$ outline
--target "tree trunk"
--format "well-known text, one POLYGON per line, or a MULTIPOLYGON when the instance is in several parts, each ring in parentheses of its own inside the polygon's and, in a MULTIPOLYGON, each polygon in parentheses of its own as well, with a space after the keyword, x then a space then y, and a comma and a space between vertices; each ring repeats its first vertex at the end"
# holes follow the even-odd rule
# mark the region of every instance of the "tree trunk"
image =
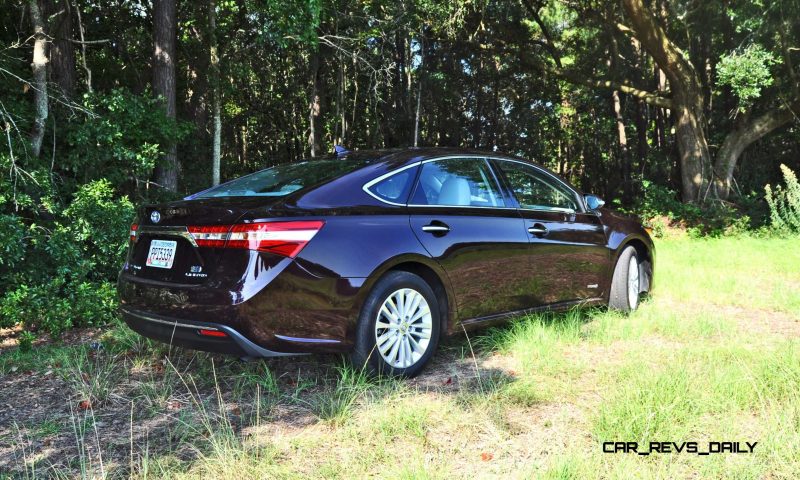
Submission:
POLYGON ((215 0, 209 0, 209 32, 210 54, 210 76, 212 104, 212 184, 216 186, 220 184, 221 150, 221 132, 222 126, 221 121, 220 74, 218 48, 216 32, 216 9, 215 0))
POLYGON ((647 105, 643 102, 636 100, 635 117, 635 121, 637 132, 638 141, 637 142, 637 156, 639 163, 639 168, 642 168, 646 164, 649 147, 647 140, 647 105))
POLYGON ((699 202, 704 200, 702 189, 704 183, 703 166, 712 164, 704 129, 706 125, 702 105, 702 92, 696 91, 690 93, 678 92, 676 87, 675 106, 676 141, 678 145, 681 173, 682 197, 684 202, 699 202))
POLYGON ((314 157, 322 151, 321 146, 321 134, 319 130, 321 126, 321 79, 320 52, 316 51, 312 53, 310 62, 312 90, 309 105, 309 133, 308 142, 310 149, 311 157, 314 157))
POLYGON ((30 18, 34 33, 34 45, 32 66, 35 114, 34 122, 30 137, 33 157, 39 157, 45 133, 45 126, 48 116, 47 68, 48 59, 46 49, 47 39, 44 28, 41 12, 36 0, 29 0, 28 5, 30 18))
POLYGON ((692 65, 671 41, 658 21, 644 5, 643 0, 623 0, 623 5, 635 35, 666 75, 673 92, 673 109, 676 125, 676 138, 679 150, 681 173, 682 198, 686 202, 701 201, 704 180, 703 171, 704 165, 710 165, 710 156, 705 131, 707 123, 704 113, 703 93, 700 79, 692 65))
MULTIPOLYGON (((176 119, 176 85, 175 64, 176 42, 176 5, 175 0, 154 0, 153 17, 154 26, 153 31, 154 48, 153 63, 153 89, 156 96, 162 97, 167 117, 176 119)), ((172 141, 166 147, 165 155, 160 165, 156 166, 155 177, 157 183, 169 191, 177 192, 178 174, 177 149, 176 142, 172 141)))
POLYGON ((619 92, 615 89, 612 93, 612 101, 614 114, 615 118, 620 155, 619 159, 621 168, 622 192, 623 201, 626 205, 631 201, 632 193, 631 167, 630 162, 630 157, 621 102, 619 92))
MULTIPOLYGON (((619 148, 620 179, 622 184, 622 197, 623 203, 627 205, 631 203, 632 193, 631 162, 626 132, 622 105, 619 90, 612 90, 612 105, 615 119, 619 148)), ((616 38, 613 33, 610 36, 610 43, 611 47, 608 65, 610 71, 617 71, 617 59, 619 56, 619 50, 616 38)))
POLYGON ((47 1, 46 15, 50 18, 49 30, 53 38, 49 54, 52 80, 59 88, 61 94, 68 100, 74 100, 76 81, 76 60, 73 41, 73 21, 72 8, 68 0, 47 1))
MULTIPOLYGON (((664 108, 657 107, 655 110, 655 127, 654 142, 659 150, 666 148, 666 118, 668 110, 664 108)), ((661 69, 657 66, 654 67, 657 90, 660 93, 666 91, 666 77, 661 69)))
POLYGON ((720 149, 717 153, 714 168, 714 187, 718 198, 725 199, 729 197, 733 181, 733 173, 740 156, 747 147, 774 130, 788 123, 800 113, 800 99, 788 107, 776 108, 754 119, 747 118, 727 135, 720 149))

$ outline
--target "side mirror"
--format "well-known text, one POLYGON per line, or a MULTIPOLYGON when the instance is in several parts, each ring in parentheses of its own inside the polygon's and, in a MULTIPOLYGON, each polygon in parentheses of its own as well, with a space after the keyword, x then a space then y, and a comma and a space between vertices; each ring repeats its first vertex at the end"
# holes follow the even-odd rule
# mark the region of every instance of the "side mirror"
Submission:
POLYGON ((591 211, 595 211, 605 205, 605 201, 595 195, 589 194, 584 196, 587 208, 591 211))

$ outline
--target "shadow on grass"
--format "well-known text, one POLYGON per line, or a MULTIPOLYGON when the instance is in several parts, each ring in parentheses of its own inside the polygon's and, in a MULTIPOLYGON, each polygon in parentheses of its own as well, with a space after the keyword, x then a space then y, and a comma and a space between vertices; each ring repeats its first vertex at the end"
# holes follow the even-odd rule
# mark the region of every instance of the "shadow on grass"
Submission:
POLYGON ((255 427, 289 431, 320 424, 337 427, 348 423, 363 405, 382 403, 406 392, 450 396, 463 408, 485 409, 499 402, 529 405, 546 400, 536 385, 520 378, 513 365, 503 365, 498 354, 528 350, 545 350, 555 341, 579 341, 583 325, 592 319, 595 310, 577 310, 561 314, 550 313, 521 318, 477 332, 464 333, 445 340, 430 365, 415 379, 374 378, 353 367, 342 355, 286 357, 247 362, 227 357, 167 347, 142 338, 118 324, 103 337, 103 350, 95 351, 85 345, 49 346, 14 358, 26 371, 9 372, 9 361, 0 360, 5 375, 0 376, 0 397, 15 404, 0 413, 0 445, 0 470, 26 475, 130 475, 156 471, 176 463, 186 469, 198 458, 233 447, 240 448, 248 432, 255 427))

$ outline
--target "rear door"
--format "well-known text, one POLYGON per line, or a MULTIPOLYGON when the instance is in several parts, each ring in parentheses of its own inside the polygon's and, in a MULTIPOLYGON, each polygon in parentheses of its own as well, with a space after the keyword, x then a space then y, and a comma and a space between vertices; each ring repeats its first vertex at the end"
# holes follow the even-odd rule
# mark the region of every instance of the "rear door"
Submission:
POLYGON ((475 157, 451 157, 423 162, 409 205, 410 224, 414 232, 431 256, 437 259, 447 273, 453 288, 459 319, 464 320, 527 308, 526 287, 524 280, 527 267, 528 238, 520 215, 504 196, 487 159, 475 157))
POLYGON ((602 274, 608 266, 609 258, 604 229, 598 217, 585 211, 576 192, 552 174, 527 163, 509 160, 495 159, 494 163, 517 201, 530 243, 530 284, 535 287, 531 292, 535 306, 564 302, 597 298, 602 296, 602 274))

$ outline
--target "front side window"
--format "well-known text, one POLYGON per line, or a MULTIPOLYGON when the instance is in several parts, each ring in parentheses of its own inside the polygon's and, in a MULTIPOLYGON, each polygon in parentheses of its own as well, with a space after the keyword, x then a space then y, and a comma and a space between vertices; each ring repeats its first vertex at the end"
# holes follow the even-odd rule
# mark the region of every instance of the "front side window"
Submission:
POLYGON ((576 212, 578 209, 574 194, 569 188, 535 168, 526 164, 508 161, 498 161, 497 163, 504 174, 522 209, 576 212))
POLYGON ((504 207, 505 203, 502 197, 492 172, 487 161, 481 158, 452 158, 428 162, 423 164, 411 204, 418 205, 429 205, 475 207, 504 207))
POLYGON ((318 185, 355 170, 365 165, 365 161, 336 159, 338 160, 323 160, 286 164, 273 167, 250 174, 223 184, 199 194, 194 198, 245 196, 265 196, 278 197, 287 195, 303 188, 318 185))

